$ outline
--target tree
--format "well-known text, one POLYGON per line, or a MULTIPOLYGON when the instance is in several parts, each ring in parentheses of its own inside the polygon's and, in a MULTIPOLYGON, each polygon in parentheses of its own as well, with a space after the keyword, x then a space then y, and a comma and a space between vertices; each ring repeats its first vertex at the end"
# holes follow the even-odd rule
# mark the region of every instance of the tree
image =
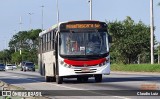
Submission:
POLYGON ((140 21, 137 23, 136 23, 129 17, 128 17, 123 21, 122 22, 120 21, 110 22, 109 25, 109 31, 113 38, 113 43, 111 49, 111 59, 115 62, 128 63, 128 64, 133 63, 137 63, 138 57, 140 55, 143 53, 144 56, 144 52, 147 53, 150 51, 150 30, 149 26, 147 26, 140 21))
POLYGON ((38 38, 39 34, 41 31, 41 29, 37 29, 35 30, 25 31, 21 31, 14 35, 10 41, 9 44, 10 50, 14 51, 13 50, 16 49, 15 51, 18 51, 14 53, 12 55, 12 61, 16 62, 27 61, 25 60, 30 61, 31 61, 36 63, 37 61, 38 44, 38 38), (22 52, 22 55, 20 55, 20 48, 22 52))
POLYGON ((34 48, 38 48, 38 38, 39 34, 41 31, 41 29, 36 29, 38 30, 34 30, 28 31, 29 37, 28 37, 31 41, 31 46, 34 50, 34 48))
POLYGON ((18 53, 20 52, 16 52, 11 55, 12 59, 11 61, 16 63, 19 64, 22 60, 22 56, 18 53))
POLYGON ((11 60, 11 51, 7 49, 2 50, 4 51, 0 51, 0 62, 5 63, 12 61, 11 60))

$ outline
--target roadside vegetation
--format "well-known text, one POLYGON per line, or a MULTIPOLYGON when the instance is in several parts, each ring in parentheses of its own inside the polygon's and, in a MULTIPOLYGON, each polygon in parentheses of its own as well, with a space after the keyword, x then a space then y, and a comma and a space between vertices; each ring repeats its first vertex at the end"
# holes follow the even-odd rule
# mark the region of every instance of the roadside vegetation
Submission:
POLYGON ((149 63, 150 61, 150 27, 149 25, 145 25, 142 21, 136 22, 129 17, 126 18, 126 19, 122 21, 118 21, 110 22, 108 28, 109 26, 109 32, 112 37, 113 43, 112 41, 110 52, 111 50, 111 59, 112 63, 120 63, 127 64, 144 63, 149 63))
POLYGON ((41 31, 41 29, 36 29, 34 30, 24 31, 20 31, 14 35, 13 36, 9 42, 8 46, 9 48, 10 49, 5 49, 1 51, 0 52, 0 63, 16 63, 18 65, 20 62, 25 61, 30 61, 35 63, 36 64, 37 64, 38 54, 38 36, 41 31))
POLYGON ((111 67, 111 71, 123 71, 138 72, 159 72, 160 74, 160 65, 158 64, 150 65, 152 64, 125 64, 127 65, 123 64, 112 64, 111 67))

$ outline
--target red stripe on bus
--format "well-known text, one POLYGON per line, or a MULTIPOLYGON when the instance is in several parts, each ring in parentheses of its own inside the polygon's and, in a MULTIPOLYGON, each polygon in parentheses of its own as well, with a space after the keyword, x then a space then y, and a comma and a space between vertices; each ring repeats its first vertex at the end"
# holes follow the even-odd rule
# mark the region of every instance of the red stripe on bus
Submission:
POLYGON ((92 60, 82 61, 78 61, 72 60, 64 59, 64 62, 70 65, 77 66, 84 66, 84 65, 88 66, 92 66, 97 65, 106 61, 106 58, 101 58, 103 59, 92 60))

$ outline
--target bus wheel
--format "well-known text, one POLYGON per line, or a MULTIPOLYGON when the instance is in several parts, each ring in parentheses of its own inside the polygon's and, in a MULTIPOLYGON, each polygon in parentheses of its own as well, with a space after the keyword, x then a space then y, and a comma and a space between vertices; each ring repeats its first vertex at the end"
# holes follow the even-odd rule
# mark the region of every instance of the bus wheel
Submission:
POLYGON ((43 66, 42 70, 43 68, 42 72, 42 76, 45 76, 46 74, 45 70, 46 72, 45 68, 45 64, 43 64, 43 66))
POLYGON ((46 82, 50 82, 50 77, 49 76, 45 76, 45 80, 46 82))
POLYGON ((63 78, 57 75, 56 76, 56 80, 57 84, 62 84, 63 80, 63 78))
POLYGON ((95 75, 95 81, 98 82, 102 82, 102 74, 99 74, 95 75))
POLYGON ((50 80, 52 82, 56 82, 56 77, 51 77, 50 80))

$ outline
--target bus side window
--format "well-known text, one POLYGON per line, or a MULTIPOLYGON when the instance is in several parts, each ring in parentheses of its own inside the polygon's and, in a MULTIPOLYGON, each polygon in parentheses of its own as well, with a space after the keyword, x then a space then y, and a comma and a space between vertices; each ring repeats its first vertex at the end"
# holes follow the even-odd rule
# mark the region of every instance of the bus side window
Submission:
POLYGON ((51 44, 50 42, 50 49, 52 50, 53 38, 53 32, 51 30, 50 40, 51 44))
POLYGON ((54 45, 55 41, 54 43, 55 37, 55 31, 52 31, 52 49, 54 49, 54 45))
POLYGON ((42 35, 41 42, 41 47, 43 53, 43 37, 42 35))
POLYGON ((46 51, 48 51, 48 34, 46 34, 46 51))
POLYGON ((43 52, 45 52, 46 48, 46 35, 43 35, 43 52))
POLYGON ((50 40, 51 32, 49 32, 48 35, 48 50, 50 51, 51 50, 50 46, 51 38, 50 40))
POLYGON ((39 44, 38 54, 39 53, 43 52, 42 51, 42 37, 40 37, 38 38, 39 44))
POLYGON ((52 50, 51 44, 52 40, 51 38, 52 34, 51 36, 52 32, 50 32, 50 42, 49 47, 50 45, 50 50, 52 50))

